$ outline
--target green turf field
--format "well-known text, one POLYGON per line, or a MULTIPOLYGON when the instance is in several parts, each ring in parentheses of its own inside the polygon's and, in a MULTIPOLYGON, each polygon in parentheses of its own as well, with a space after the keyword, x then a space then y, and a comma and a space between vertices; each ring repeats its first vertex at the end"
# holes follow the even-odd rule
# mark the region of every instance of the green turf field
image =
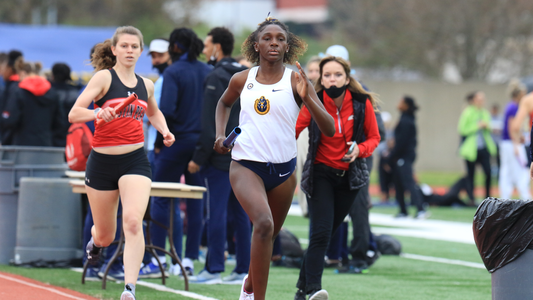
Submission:
MULTIPOLYGON (((382 256, 371 268, 369 273, 360 275, 348 274, 344 275, 334 274, 334 269, 325 269, 323 280, 323 288, 327 289, 332 300, 354 299, 490 299, 491 295, 490 274, 484 269, 433 262, 422 261, 396 256, 382 256)), ((89 282, 84 285, 81 284, 81 274, 67 269, 32 269, 0 265, 0 271, 18 274, 55 285, 71 289, 103 299, 118 299, 123 288, 122 283, 108 282, 108 290, 101 290, 101 282, 89 282)), ((406 253, 480 263, 481 259, 474 245, 452 242, 397 236, 402 243, 402 251, 406 253)), ((267 295, 267 299, 293 299, 299 270, 280 267, 271 268, 267 295)), ((219 299, 234 300, 238 298, 240 285, 196 285, 190 284, 190 291, 201 295, 219 299)), ((471 222, 476 209, 468 208, 458 209, 446 208, 431 208, 431 219, 471 222)), ((157 291, 143 286, 137 286, 137 299, 192 299, 180 295, 157 291)), ((298 216, 288 216, 285 226, 300 238, 307 239, 308 220, 298 216)), ((166 284, 169 288, 182 290, 184 286, 183 281, 171 276, 166 284)), ((370 211, 374 213, 395 214, 396 208, 389 207, 375 207, 370 211)), ((195 268, 196 273, 204 266, 197 262, 195 268)), ((227 266, 225 275, 230 273, 233 266, 227 266)), ((160 284, 160 280, 153 279, 145 281, 160 284)))

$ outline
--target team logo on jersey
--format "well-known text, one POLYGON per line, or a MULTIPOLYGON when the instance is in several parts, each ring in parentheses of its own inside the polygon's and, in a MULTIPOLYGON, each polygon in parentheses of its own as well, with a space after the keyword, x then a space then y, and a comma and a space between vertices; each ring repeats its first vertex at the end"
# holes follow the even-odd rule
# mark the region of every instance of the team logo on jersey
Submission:
POLYGON ((247 86, 247 87, 249 90, 253 88, 253 83, 249 83, 247 86))
POLYGON ((256 112, 261 115, 264 115, 268 113, 270 109, 270 104, 268 99, 267 99, 263 96, 259 97, 261 98, 255 100, 255 102, 254 107, 256 112))

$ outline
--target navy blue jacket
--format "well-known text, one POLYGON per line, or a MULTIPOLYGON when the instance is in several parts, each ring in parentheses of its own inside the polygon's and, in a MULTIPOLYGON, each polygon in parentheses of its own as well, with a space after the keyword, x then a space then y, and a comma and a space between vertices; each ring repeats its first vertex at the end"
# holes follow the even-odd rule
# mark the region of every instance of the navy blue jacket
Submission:
MULTIPOLYGON (((216 107, 220 98, 227 88, 232 77, 235 73, 248 69, 239 64, 231 57, 221 59, 215 66, 215 68, 207 77, 205 83, 204 102, 202 116, 202 132, 198 141, 194 155, 192 160, 199 165, 204 165, 207 163, 220 170, 229 171, 229 167, 231 162, 231 155, 227 154, 220 154, 213 150, 213 145, 215 140, 216 132, 215 115, 216 107)), ((240 100, 237 100, 233 106, 230 115, 226 128, 226 136, 239 124, 240 100)))
MULTIPOLYGON (((212 69, 206 64, 196 60, 191 62, 187 60, 187 52, 176 61, 166 68, 163 74, 164 78, 160 102, 160 109, 165 117, 170 131, 174 134, 176 140, 184 139, 198 138, 201 132, 201 116, 204 93, 204 82, 206 77, 212 69)), ((162 138, 159 133, 156 142, 156 148, 162 147, 162 138)))

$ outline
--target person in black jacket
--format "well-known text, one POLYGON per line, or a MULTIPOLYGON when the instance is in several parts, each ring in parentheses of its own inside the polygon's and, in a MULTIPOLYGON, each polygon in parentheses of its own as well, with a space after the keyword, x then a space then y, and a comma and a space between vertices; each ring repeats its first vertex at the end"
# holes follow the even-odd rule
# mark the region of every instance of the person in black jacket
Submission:
POLYGON ((40 146, 49 147, 53 146, 53 136, 61 129, 60 124, 60 120, 64 118, 63 113, 60 109, 57 93, 51 86, 50 82, 38 75, 41 69, 40 63, 27 62, 20 59, 15 66, 20 76, 21 81, 18 85, 18 89, 15 93, 15 101, 8 102, 4 110, 8 116, 3 118, 4 124, 7 129, 13 130, 13 145, 32 146, 40 146))
POLYGON ((64 63, 55 63, 52 67, 52 78, 51 83, 56 92, 62 113, 63 118, 59 120, 61 128, 53 138, 53 146, 58 147, 66 147, 66 137, 71 124, 68 120, 68 115, 80 93, 80 86, 76 86, 72 84, 71 73, 70 67, 64 63))
POLYGON ((9 112, 5 110, 6 106, 10 103, 15 101, 16 93, 18 89, 19 76, 15 68, 15 63, 19 58, 22 59, 22 53, 17 50, 11 50, 8 54, 8 59, 6 64, 3 68, 2 76, 5 82, 5 86, 4 91, 2 95, 0 95, 0 108, 1 116, 0 121, 0 125, 1 145, 12 145, 13 139, 13 128, 6 128, 5 120, 9 118, 9 112))
MULTIPOLYGON (((208 191, 203 194, 207 213, 205 222, 208 247, 205 269, 197 275, 190 278, 190 282, 209 284, 222 282, 220 273, 224 271, 224 255, 226 236, 226 224, 228 204, 235 217, 236 223, 234 227, 236 229, 237 247, 236 267, 232 273, 225 281, 235 281, 240 283, 248 272, 250 257, 250 246, 251 232, 249 218, 237 200, 231 188, 229 178, 230 156, 217 153, 213 148, 216 135, 215 112, 218 101, 228 86, 231 78, 234 74, 247 69, 231 57, 234 45, 234 36, 228 29, 221 27, 215 27, 208 33, 204 43, 204 48, 203 52, 209 60, 209 64, 214 64, 214 70, 206 76, 205 84, 204 101, 202 111, 202 130, 192 159, 188 165, 188 171, 195 174, 202 166, 201 173, 208 191)), ((240 103, 236 102, 232 108, 226 129, 226 136, 239 124, 240 103)))
POLYGON ((417 130, 415 120, 415 112, 418 108, 413 98, 408 96, 404 96, 398 105, 398 108, 401 113, 400 121, 394 131, 394 146, 389 155, 389 161, 394 171, 394 176, 396 195, 400 210, 396 217, 407 217, 408 214, 404 198, 404 191, 407 190, 411 193, 411 204, 416 205, 417 211, 415 218, 420 219, 428 218, 428 213, 424 210, 422 198, 419 189, 416 188, 416 184, 413 175, 413 164, 416 158, 417 136, 417 130))

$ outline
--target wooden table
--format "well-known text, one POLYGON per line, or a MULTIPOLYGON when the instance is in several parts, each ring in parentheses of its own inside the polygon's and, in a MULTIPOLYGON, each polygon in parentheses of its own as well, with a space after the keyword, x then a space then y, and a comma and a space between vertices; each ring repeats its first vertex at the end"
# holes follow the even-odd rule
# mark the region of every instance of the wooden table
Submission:
MULTIPOLYGON (((168 182, 152 182, 150 196, 174 198, 181 198, 202 199, 206 189, 205 187, 195 186, 180 183, 168 182)), ((164 252, 176 260, 180 267, 185 281, 185 290, 188 291, 188 278, 175 249, 173 241, 173 230, 174 202, 172 198, 170 208, 170 218, 169 227, 167 228, 171 250, 170 252, 163 248, 153 245, 150 238, 149 232, 151 221, 164 228, 165 226, 151 219, 149 212, 145 214, 144 220, 147 221, 145 250, 150 252, 155 257, 159 264, 162 275, 162 283, 165 284, 165 271, 162 266, 154 250, 159 250, 164 252)), ((69 181, 74 193, 84 194, 86 193, 84 180, 86 172, 66 171, 67 176, 73 178, 79 178, 69 181)), ((122 247, 124 243, 124 234, 122 230, 117 249, 108 263, 102 281, 102 289, 106 289, 106 278, 111 266, 118 256, 123 252, 122 247)), ((85 262, 82 277, 82 283, 85 283, 85 276, 88 265, 88 261, 85 262)))

